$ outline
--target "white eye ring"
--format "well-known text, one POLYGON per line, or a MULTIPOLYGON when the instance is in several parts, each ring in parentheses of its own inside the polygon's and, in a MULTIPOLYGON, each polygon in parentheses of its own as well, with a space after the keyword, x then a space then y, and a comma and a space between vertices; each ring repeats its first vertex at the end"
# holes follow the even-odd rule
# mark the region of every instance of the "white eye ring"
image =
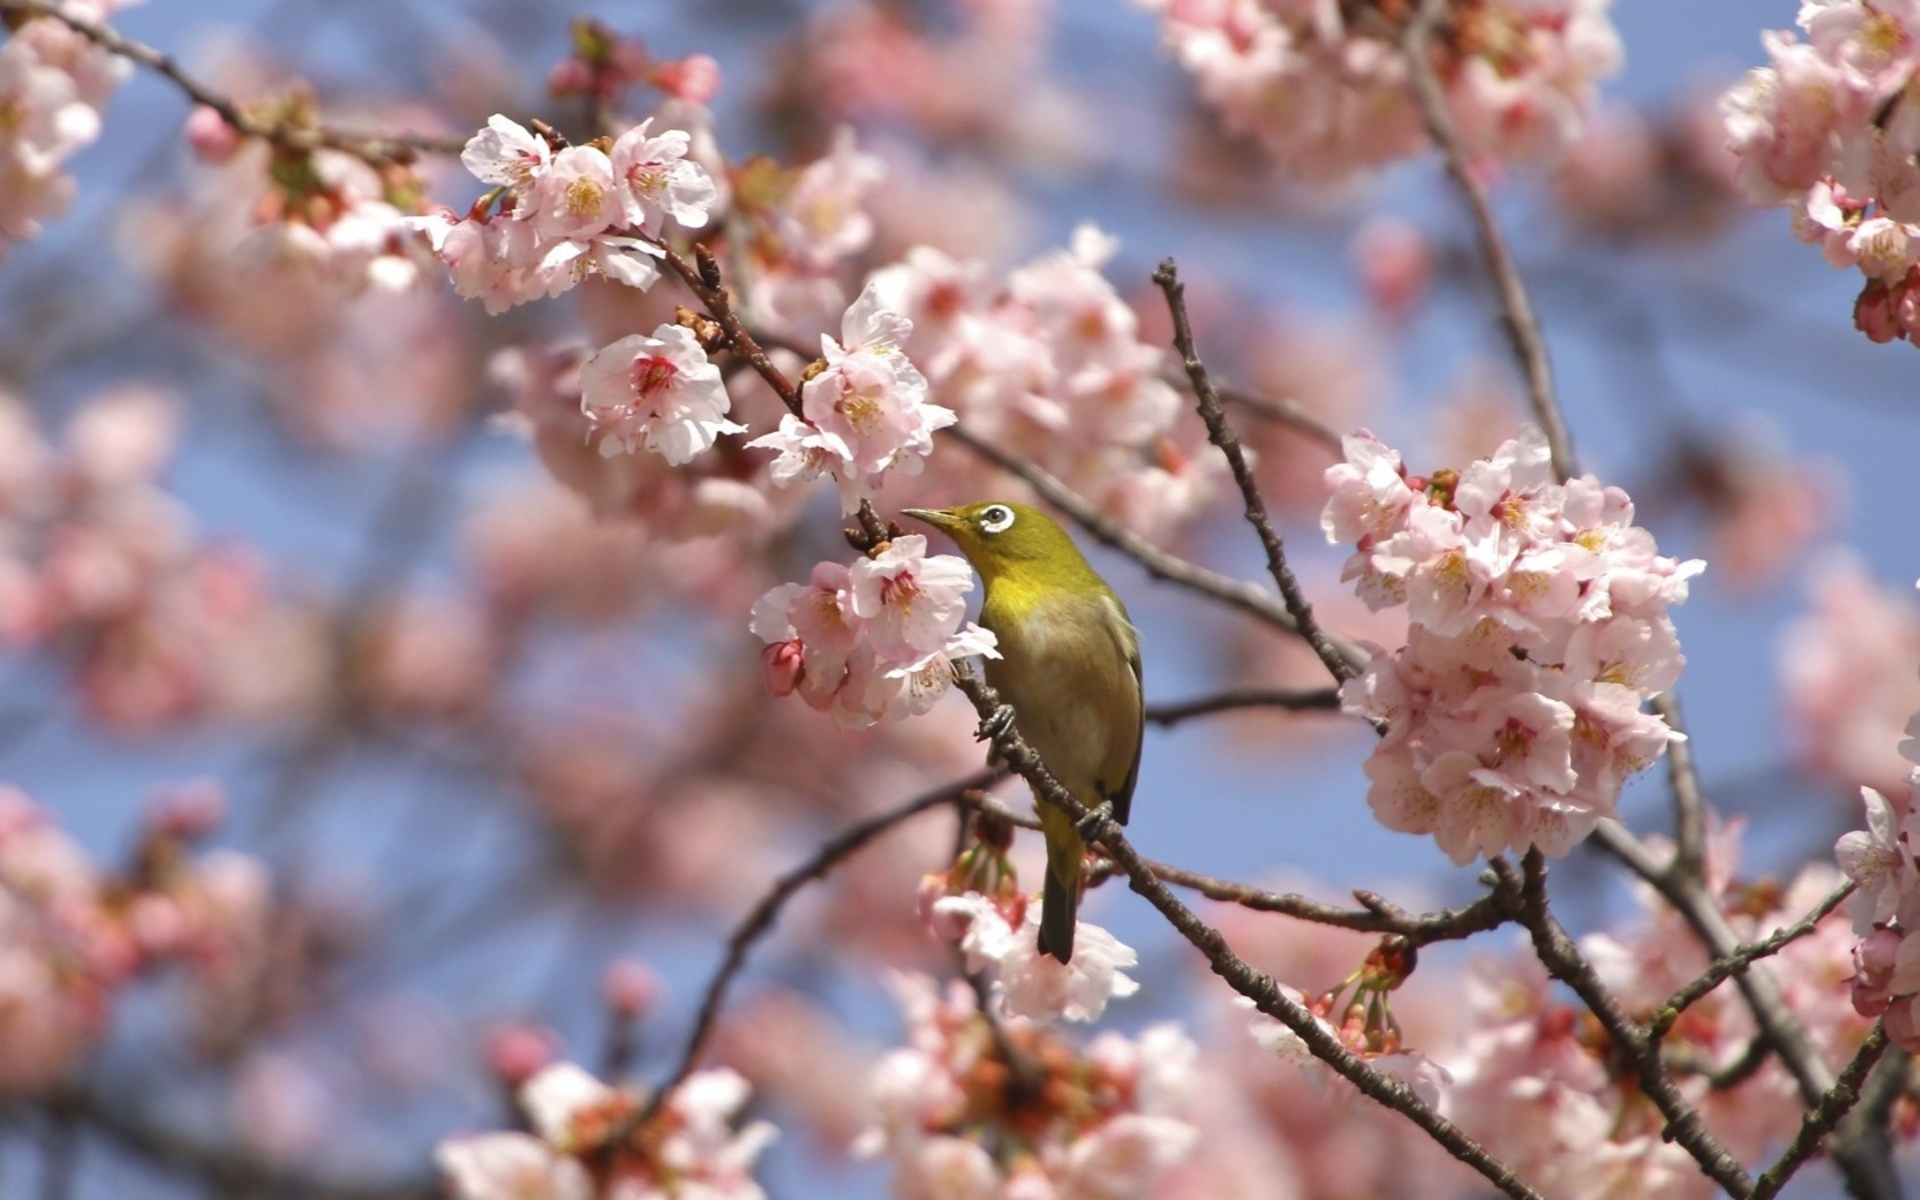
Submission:
POLYGON ((1016 515, 1013 510, 1004 505, 994 504, 983 510, 979 519, 982 530, 993 535, 1003 532, 1014 524, 1016 515))

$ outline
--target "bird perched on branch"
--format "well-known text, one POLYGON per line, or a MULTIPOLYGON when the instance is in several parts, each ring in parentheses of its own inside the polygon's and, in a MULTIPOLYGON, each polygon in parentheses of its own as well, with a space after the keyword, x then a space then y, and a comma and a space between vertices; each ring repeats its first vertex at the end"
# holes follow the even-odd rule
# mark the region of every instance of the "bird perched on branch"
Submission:
MULTIPOLYGON (((1145 718, 1137 633, 1116 593, 1091 567, 1067 533, 1045 514, 1027 505, 993 501, 942 510, 908 509, 904 512, 948 534, 980 574, 985 590, 979 622, 995 634, 1002 657, 986 661, 986 680, 1012 708, 1015 727, 1051 773, 1077 800, 1126 824, 1138 773, 1145 718)), ((1038 948, 1063 963, 1070 961, 1083 879, 1084 841, 1072 817, 1036 796, 1036 807, 1045 832, 1047 860, 1038 948)))

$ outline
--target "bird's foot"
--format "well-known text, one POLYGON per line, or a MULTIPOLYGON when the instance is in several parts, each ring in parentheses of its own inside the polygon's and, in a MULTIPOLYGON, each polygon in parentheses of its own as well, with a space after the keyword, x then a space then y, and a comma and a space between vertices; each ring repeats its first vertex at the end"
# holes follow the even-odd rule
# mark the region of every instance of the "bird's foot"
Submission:
POLYGON ((1083 838, 1090 838, 1094 828, 1113 819, 1114 807, 1111 801, 1106 801, 1089 811, 1075 823, 1076 832, 1083 838))
POLYGON ((976 741, 993 741, 1004 735, 1011 726, 1015 715, 1015 709, 1010 704, 1002 703, 987 717, 980 722, 975 734, 976 741))

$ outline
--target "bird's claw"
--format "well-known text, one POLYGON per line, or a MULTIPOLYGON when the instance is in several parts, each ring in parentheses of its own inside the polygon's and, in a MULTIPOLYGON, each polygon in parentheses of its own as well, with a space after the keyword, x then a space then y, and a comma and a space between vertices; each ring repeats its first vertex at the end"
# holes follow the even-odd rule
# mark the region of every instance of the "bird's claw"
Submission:
POLYGON ((1002 703, 978 725, 975 735, 976 741, 993 741, 1004 735, 1011 726, 1016 711, 1010 704, 1002 703))
POLYGON ((1113 816, 1114 807, 1111 801, 1107 801, 1088 811, 1080 820, 1075 822, 1075 828, 1082 838, 1090 838, 1094 828, 1111 820, 1113 816))

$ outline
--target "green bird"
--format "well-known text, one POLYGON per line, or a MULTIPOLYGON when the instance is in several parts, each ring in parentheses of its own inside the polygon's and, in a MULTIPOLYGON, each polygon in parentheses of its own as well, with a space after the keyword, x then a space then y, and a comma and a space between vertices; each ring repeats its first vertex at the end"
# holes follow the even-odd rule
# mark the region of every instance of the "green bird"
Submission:
MULTIPOLYGON (((1126 824, 1138 774, 1144 727, 1144 702, 1137 632, 1117 594, 1091 567, 1067 533, 1044 513, 1023 504, 993 501, 942 510, 907 509, 903 512, 947 533, 981 576, 985 591, 979 622, 997 636, 1000 658, 986 660, 986 680, 1013 709, 1016 728, 1053 776, 1090 810, 1109 806, 1113 820, 1126 824)), ((1070 961, 1083 882, 1084 840, 1069 815, 1035 797, 1049 852, 1037 948, 1063 963, 1070 961)))

